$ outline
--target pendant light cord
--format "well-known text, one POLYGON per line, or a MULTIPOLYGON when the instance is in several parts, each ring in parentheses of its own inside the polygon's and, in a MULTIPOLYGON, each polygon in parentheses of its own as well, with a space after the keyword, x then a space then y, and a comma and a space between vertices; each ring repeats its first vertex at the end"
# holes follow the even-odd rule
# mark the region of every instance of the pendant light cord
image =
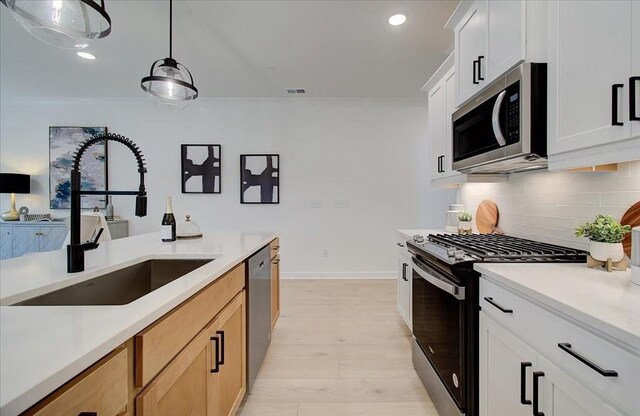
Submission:
POLYGON ((170 0, 170 30, 169 49, 169 57, 172 58, 172 0, 170 0))

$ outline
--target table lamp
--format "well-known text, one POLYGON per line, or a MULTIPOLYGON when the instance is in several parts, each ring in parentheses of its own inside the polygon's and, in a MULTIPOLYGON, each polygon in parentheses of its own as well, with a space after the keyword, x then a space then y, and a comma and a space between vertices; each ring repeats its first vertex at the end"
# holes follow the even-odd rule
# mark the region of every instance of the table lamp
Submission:
POLYGON ((18 193, 26 194, 30 193, 30 176, 25 174, 5 173, 0 173, 0 193, 11 193, 11 208, 7 211, 1 214, 0 218, 5 221, 15 221, 19 220, 19 213, 16 209, 15 194, 18 193))

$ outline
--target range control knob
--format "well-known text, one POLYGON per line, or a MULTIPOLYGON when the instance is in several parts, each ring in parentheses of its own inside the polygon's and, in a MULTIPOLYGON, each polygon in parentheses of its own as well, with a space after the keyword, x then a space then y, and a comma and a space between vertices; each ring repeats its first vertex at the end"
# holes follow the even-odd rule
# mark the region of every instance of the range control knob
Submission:
POLYGON ((449 257, 453 257, 455 256, 455 252, 456 250, 452 248, 448 248, 446 251, 447 252, 447 256, 449 257))
POLYGON ((465 253, 463 250, 455 250, 454 255, 454 256, 456 260, 460 260, 464 259, 465 253))

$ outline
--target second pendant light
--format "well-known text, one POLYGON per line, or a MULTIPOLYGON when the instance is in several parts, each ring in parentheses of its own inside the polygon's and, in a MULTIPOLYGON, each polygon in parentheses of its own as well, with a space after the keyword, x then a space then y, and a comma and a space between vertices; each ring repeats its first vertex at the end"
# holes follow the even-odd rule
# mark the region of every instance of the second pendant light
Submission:
POLYGON ((158 104, 166 104, 183 107, 198 96, 198 91, 194 84, 193 78, 190 72, 185 66, 173 59, 172 54, 172 0, 170 0, 170 22, 169 29, 170 33, 169 42, 169 57, 155 61, 152 65, 150 71, 149 75, 141 79, 141 88, 150 95, 158 104))

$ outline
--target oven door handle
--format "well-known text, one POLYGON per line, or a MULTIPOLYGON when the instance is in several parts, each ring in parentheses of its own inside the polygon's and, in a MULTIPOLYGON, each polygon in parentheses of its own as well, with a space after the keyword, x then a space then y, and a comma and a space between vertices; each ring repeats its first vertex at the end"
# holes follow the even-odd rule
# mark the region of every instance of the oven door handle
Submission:
POLYGON ((423 279, 442 290, 450 294, 459 300, 465 300, 465 288, 457 286, 431 274, 432 273, 436 274, 431 269, 429 274, 424 265, 420 265, 413 256, 411 260, 413 266, 413 270, 417 272, 423 279))
POLYGON ((503 90, 498 96, 494 105, 492 116, 492 124, 493 130, 496 140, 500 146, 506 146, 506 141, 501 130, 499 121, 500 109, 503 101, 506 94, 506 90, 503 90))

